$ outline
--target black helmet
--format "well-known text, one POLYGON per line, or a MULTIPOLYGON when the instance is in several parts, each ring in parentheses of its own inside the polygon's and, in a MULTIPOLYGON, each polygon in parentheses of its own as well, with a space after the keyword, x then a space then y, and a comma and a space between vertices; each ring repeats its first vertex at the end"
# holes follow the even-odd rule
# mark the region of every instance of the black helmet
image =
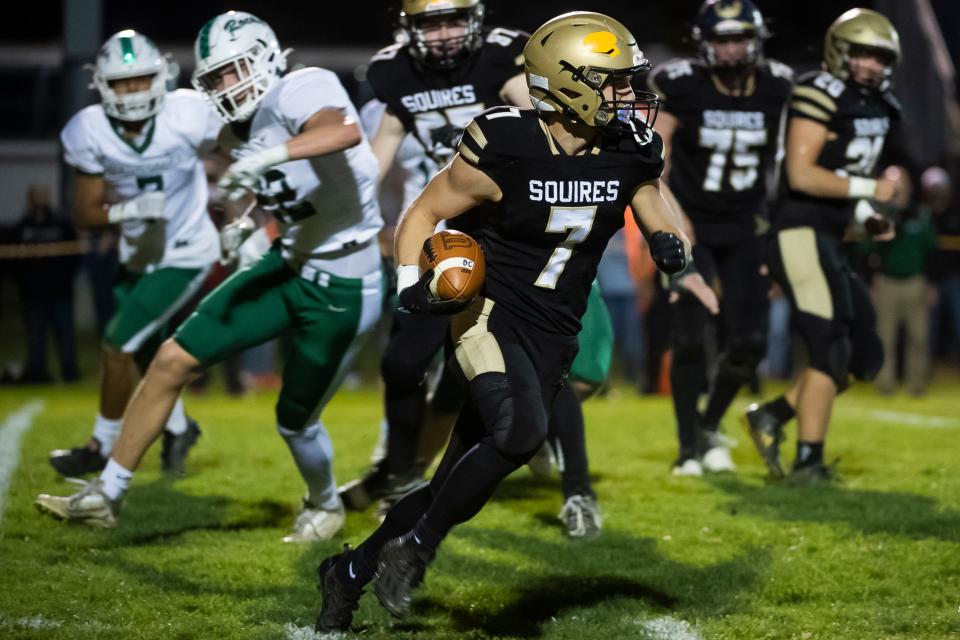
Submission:
POLYGON ((701 7, 693 26, 691 36, 705 62, 712 67, 718 66, 716 55, 710 41, 716 38, 727 36, 745 35, 753 38, 742 66, 752 67, 762 58, 762 41, 770 36, 761 12, 751 0, 706 0, 701 7))

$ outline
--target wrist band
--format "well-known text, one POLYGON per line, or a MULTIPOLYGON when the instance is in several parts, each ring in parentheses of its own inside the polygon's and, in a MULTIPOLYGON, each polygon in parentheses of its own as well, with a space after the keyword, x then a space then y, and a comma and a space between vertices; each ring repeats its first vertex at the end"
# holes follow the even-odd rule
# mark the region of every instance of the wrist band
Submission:
POLYGON ((397 279, 397 293, 399 293, 408 287, 416 283, 420 278, 419 266, 415 265, 398 265, 396 269, 397 279))
POLYGON ((876 195, 877 181, 873 179, 854 176, 849 177, 848 198, 853 199, 871 199, 876 195))
POLYGON ((289 160, 289 154, 286 143, 282 143, 275 146, 264 150, 260 152, 260 158, 264 166, 271 166, 285 162, 289 160))

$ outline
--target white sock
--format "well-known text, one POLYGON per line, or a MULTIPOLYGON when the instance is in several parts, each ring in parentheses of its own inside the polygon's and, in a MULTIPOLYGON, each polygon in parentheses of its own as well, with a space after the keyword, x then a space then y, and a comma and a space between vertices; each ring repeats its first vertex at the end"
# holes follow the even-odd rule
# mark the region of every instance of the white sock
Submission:
POLYGON ((100 444, 100 455, 106 458, 110 455, 113 446, 120 432, 122 425, 122 419, 109 419, 98 413, 95 422, 93 436, 100 444))
POLYGON ((180 435, 186 432, 188 426, 187 419, 181 399, 180 400, 179 396, 166 423, 165 430, 174 435, 180 435))
POLYGON ((308 487, 307 499, 310 504, 322 509, 333 510, 339 509, 341 505, 332 469, 333 453, 332 443, 322 423, 319 421, 300 431, 290 430, 278 425, 278 430, 290 449, 300 473, 308 487))
POLYGON ((100 477, 103 487, 103 491, 111 501, 116 501, 123 497, 129 486, 133 476, 133 472, 125 468, 110 457, 105 468, 101 473, 100 477))

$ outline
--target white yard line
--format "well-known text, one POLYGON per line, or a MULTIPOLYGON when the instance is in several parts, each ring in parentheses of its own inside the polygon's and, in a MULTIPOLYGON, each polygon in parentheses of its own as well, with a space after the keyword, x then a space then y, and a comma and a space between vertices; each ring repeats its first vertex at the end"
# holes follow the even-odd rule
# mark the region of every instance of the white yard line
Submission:
POLYGON ((27 403, 8 415, 0 427, 0 522, 5 510, 6 497, 12 477, 18 463, 21 438, 31 427, 35 418, 43 408, 44 404, 42 400, 36 399, 27 403))
POLYGON ((652 640, 705 640, 700 632, 688 622, 668 616, 664 616, 652 619, 640 619, 635 622, 642 628, 644 634, 641 638, 652 640))
POLYGON ((885 423, 903 426, 929 428, 944 428, 949 429, 960 428, 960 419, 945 416, 929 415, 890 410, 872 409, 858 407, 844 406, 841 402, 834 411, 842 417, 866 419, 881 423, 885 423))

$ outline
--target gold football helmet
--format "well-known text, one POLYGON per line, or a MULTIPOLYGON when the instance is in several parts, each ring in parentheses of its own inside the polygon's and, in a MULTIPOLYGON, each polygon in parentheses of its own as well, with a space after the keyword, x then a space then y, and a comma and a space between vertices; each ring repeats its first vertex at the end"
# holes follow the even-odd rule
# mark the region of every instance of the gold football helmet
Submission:
POLYGON ((482 0, 402 0, 398 26, 405 34, 412 54, 416 60, 428 68, 441 69, 452 68, 464 62, 482 46, 483 38, 482 32, 484 13, 484 6, 482 0), (444 38, 426 38, 423 27, 425 22, 444 18, 459 19, 465 21, 465 31, 463 35, 444 38))
POLYGON ((614 80, 632 82, 636 74, 649 70, 650 66, 629 30, 619 22, 605 15, 591 12, 571 12, 548 21, 531 36, 524 50, 526 76, 533 107, 542 112, 558 112, 591 126, 620 133, 647 134, 636 129, 636 124, 648 128, 653 126, 658 106, 657 95, 647 92, 634 92, 634 98, 627 100, 607 100, 603 94, 604 87, 614 80))
POLYGON ((889 20, 880 13, 868 9, 856 8, 846 12, 834 21, 827 31, 824 48, 824 67, 833 75, 843 80, 850 79, 850 66, 851 50, 861 49, 880 53, 888 62, 884 81, 881 86, 881 90, 888 88, 893 71, 901 56, 901 51, 898 33, 889 20))

